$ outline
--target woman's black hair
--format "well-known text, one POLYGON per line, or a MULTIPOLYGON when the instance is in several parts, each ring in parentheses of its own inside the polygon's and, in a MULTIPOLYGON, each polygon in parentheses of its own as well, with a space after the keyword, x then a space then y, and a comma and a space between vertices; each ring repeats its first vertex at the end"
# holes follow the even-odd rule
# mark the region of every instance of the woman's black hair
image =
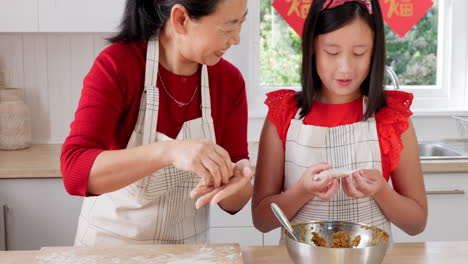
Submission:
POLYGON ((312 5, 305 21, 304 28, 302 35, 302 50, 303 54, 302 65, 302 91, 296 94, 296 100, 300 109, 301 107, 300 116, 303 117, 309 113, 311 109, 313 101, 319 98, 321 87, 321 81, 317 72, 314 51, 314 40, 318 35, 329 33, 338 29, 358 18, 363 19, 370 27, 374 33, 373 55, 371 61, 371 65, 369 73, 367 77, 361 85, 361 94, 368 97, 367 109, 363 117, 365 120, 372 116, 382 107, 386 106, 386 99, 384 91, 384 75, 386 56, 386 51, 383 18, 378 0, 371 0, 373 13, 369 14, 365 5, 358 2, 349 2, 335 8, 322 10, 323 4, 325 0, 315 0, 312 5))
POLYGON ((185 7, 191 19, 196 21, 202 17, 214 13, 218 4, 224 0, 127 0, 122 20, 119 27, 119 32, 114 36, 108 39, 112 43, 123 41, 125 42, 140 41, 140 40, 147 41, 153 36, 157 35, 164 24, 170 17, 171 10, 174 5, 179 4, 185 7))

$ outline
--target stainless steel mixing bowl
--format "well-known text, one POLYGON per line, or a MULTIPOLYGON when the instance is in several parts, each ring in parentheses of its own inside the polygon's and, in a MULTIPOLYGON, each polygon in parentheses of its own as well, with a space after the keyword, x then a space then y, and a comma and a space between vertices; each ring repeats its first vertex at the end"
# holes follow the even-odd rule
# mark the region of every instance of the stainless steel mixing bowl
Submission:
POLYGON ((293 239, 286 233, 284 234, 287 250, 294 263, 299 264, 323 263, 332 264, 377 264, 381 263, 388 249, 391 244, 389 236, 380 229, 366 225, 356 223, 337 221, 315 221, 293 225, 294 232, 299 237, 300 242, 293 239), (351 241, 359 234, 361 239, 358 246, 353 248, 338 248, 322 247, 316 246, 312 240, 313 236, 312 232, 316 232, 321 237, 326 239, 330 244, 333 240, 332 235, 341 231, 350 234, 351 241), (383 234, 387 236, 387 242, 378 237, 383 234))

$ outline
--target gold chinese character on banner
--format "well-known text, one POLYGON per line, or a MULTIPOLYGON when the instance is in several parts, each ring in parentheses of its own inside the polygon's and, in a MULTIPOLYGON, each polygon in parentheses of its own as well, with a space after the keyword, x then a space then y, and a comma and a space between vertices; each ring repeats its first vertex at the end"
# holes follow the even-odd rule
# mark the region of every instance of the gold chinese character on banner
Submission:
MULTIPOLYGON (((307 16, 309 12, 309 10, 311 6, 311 4, 303 4, 301 10, 302 8, 301 17, 301 18, 305 19, 307 16)), ((304 0, 304 2, 306 1, 308 0, 304 0)))
POLYGON ((410 1, 412 0, 401 0, 401 3, 396 0, 384 0, 386 4, 390 2, 390 4, 388 10, 387 17, 390 18, 394 15, 404 17, 409 17, 413 16, 414 12, 414 4, 410 1))
POLYGON ((400 12, 401 16, 405 17, 409 17, 413 16, 414 12, 414 4, 410 1, 412 0, 403 0, 401 4, 400 5, 400 12))
POLYGON ((300 16, 299 5, 301 4, 301 0, 286 0, 286 2, 292 2, 289 10, 287 14, 287 16, 290 16, 293 12, 298 16, 300 16))
POLYGON ((294 14, 299 17, 304 19, 306 18, 310 8, 311 4, 313 0, 286 0, 287 3, 291 3, 289 9, 287 13, 287 16, 292 16, 290 15, 294 14))

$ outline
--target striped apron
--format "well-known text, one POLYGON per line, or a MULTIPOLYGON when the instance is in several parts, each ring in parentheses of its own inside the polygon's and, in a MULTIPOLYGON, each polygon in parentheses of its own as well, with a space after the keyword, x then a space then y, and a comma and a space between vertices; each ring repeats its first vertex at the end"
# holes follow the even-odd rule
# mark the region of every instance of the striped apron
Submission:
MULTIPOLYGON (((184 244, 207 243, 208 217, 208 205, 196 210, 195 205, 196 200, 190 198, 189 193, 200 182, 200 177, 193 173, 182 171, 170 166, 155 172, 122 189, 95 197, 88 197, 84 199, 78 225, 77 233, 75 239, 75 246, 110 246, 132 244, 184 244)), ((159 57, 159 43, 157 39, 151 39, 148 43, 145 76, 145 87, 140 106, 140 110, 135 127, 127 146, 129 148, 158 141, 172 139, 156 131, 159 111, 159 90, 156 86, 158 73, 159 57)), ((215 142, 214 128, 211 113, 211 107, 207 67, 203 64, 202 71, 201 89, 202 97, 202 117, 185 122, 182 127, 177 139, 209 139, 215 142)))
MULTIPOLYGON (((287 134, 285 152, 285 189, 289 189, 299 181, 305 169, 319 162, 331 163, 334 169, 377 169, 382 172, 381 156, 375 118, 372 117, 365 121, 334 127, 322 127, 303 124, 303 119, 299 119, 299 110, 291 123, 287 134)), ((357 199, 347 196, 340 185, 339 191, 332 199, 328 201, 315 197, 306 204, 294 217, 290 223, 294 224, 312 221, 328 220, 347 221, 375 226, 382 229, 391 234, 391 224, 373 198, 369 197, 357 199)), ((367 99, 363 96, 364 113, 367 99)), ((282 231, 280 243, 284 242, 282 231)))

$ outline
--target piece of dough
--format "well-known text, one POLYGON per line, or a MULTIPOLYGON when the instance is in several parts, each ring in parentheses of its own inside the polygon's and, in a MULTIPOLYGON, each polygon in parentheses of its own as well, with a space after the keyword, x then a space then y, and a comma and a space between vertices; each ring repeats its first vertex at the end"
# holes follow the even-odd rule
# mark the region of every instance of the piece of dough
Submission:
POLYGON ((335 179, 341 179, 350 175, 354 173, 355 172, 359 171, 359 169, 354 170, 336 169, 331 169, 329 170, 323 171, 318 174, 315 175, 314 180, 321 180, 325 178, 329 175, 333 175, 335 179))

